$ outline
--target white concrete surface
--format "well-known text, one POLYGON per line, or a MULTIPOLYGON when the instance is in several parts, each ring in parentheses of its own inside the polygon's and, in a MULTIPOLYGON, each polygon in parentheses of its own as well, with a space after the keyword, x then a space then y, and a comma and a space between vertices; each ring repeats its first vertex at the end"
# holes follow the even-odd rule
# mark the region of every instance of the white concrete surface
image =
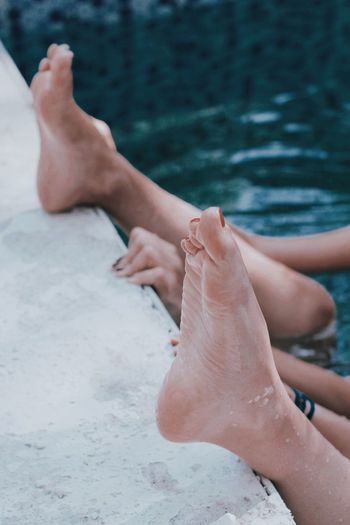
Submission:
POLYGON ((36 124, 30 104, 31 98, 25 82, 4 49, 0 40, 0 222, 18 212, 38 206, 35 188, 35 173, 39 147, 39 142, 36 124))
POLYGON ((34 175, 38 152, 38 138, 28 95, 14 66, 0 48, 0 405, 0 525, 209 525, 229 513, 243 525, 264 523, 286 525, 294 522, 270 482, 261 482, 242 461, 222 449, 203 444, 183 445, 167 443, 157 432, 154 410, 158 389, 171 360, 169 338, 176 328, 153 292, 121 282, 110 272, 110 266, 125 249, 112 224, 103 212, 92 209, 81 209, 63 215, 49 216, 39 209, 35 193, 34 175))

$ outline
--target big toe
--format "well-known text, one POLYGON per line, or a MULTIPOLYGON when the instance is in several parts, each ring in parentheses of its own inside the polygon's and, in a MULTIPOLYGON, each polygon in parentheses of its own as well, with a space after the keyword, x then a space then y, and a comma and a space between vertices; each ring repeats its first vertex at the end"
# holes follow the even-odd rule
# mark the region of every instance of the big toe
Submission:
POLYGON ((55 49, 51 63, 53 76, 56 81, 64 82, 71 79, 71 68, 73 57, 74 56, 72 52, 66 44, 59 46, 55 49))
POLYGON ((210 207, 202 213, 200 221, 198 225, 197 234, 198 241, 203 245, 208 254, 214 262, 219 263, 226 259, 230 259, 237 250, 237 247, 232 232, 229 227, 225 224, 225 220, 220 208, 210 207))

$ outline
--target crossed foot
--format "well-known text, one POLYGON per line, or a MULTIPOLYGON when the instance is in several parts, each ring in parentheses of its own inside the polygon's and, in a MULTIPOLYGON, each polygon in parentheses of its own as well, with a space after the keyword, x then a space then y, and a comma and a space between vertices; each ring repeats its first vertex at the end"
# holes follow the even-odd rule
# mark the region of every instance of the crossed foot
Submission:
POLYGON ((267 464, 275 462, 276 446, 271 449, 271 444, 284 440, 290 429, 288 422, 294 409, 279 377, 274 364, 266 324, 249 281, 242 259, 230 228, 226 225, 220 210, 211 208, 202 213, 201 218, 191 220, 189 235, 183 242, 183 248, 186 253, 186 274, 184 283, 180 340, 177 350, 177 355, 165 379, 159 397, 157 415, 159 429, 166 438, 173 441, 201 441, 214 443, 232 451, 245 459, 254 469, 268 473, 267 464))
POLYGON ((41 148, 38 172, 38 191, 41 202, 46 211, 55 212, 66 210, 77 204, 97 204, 109 190, 109 173, 115 173, 117 166, 116 148, 108 126, 103 122, 92 118, 79 108, 73 98, 73 80, 71 67, 73 54, 67 45, 52 44, 48 50, 47 57, 41 61, 38 72, 33 79, 31 87, 35 109, 38 121, 41 140, 41 148))

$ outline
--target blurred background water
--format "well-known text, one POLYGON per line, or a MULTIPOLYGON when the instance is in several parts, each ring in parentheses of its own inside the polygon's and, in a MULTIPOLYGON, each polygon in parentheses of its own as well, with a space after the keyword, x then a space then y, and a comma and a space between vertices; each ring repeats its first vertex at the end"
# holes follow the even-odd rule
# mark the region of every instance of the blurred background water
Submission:
MULTIPOLYGON (((2 38, 28 82, 50 42, 68 42, 75 52, 75 96, 84 109, 109 123, 121 151, 140 169, 170 191, 199 206, 220 205, 231 220, 247 230, 270 235, 298 235, 328 230, 350 224, 350 4, 344 0, 216 0, 152 0, 30 1, 3 0, 0 6, 2 38)), ((350 271, 314 275, 334 295, 338 308, 338 346, 333 362, 350 363, 350 271)), ((337 369, 350 373, 350 367, 337 369)))

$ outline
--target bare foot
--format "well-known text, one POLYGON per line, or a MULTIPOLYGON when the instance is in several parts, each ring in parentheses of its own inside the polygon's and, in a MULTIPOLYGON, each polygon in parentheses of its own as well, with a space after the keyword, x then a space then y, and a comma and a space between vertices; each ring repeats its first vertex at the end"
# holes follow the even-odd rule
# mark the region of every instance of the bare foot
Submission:
POLYGON ((232 233, 217 209, 211 208, 202 213, 201 219, 190 223, 190 236, 182 243, 186 254, 186 274, 184 283, 180 343, 177 349, 177 355, 165 380, 159 397, 157 417, 160 431, 168 439, 174 441, 203 441, 217 444, 238 454, 259 470, 264 452, 264 443, 269 443, 269 436, 280 435, 293 406, 278 376, 273 360, 266 324, 254 294, 232 233))
POLYGON ((77 204, 98 204, 104 193, 108 191, 109 174, 115 170, 116 150, 110 130, 104 122, 94 119, 85 113, 78 107, 73 98, 73 83, 71 67, 73 55, 68 46, 54 44, 49 47, 47 57, 41 61, 38 72, 33 79, 31 88, 41 137, 41 148, 37 181, 39 197, 44 208, 50 212, 56 212, 71 208, 77 204))

